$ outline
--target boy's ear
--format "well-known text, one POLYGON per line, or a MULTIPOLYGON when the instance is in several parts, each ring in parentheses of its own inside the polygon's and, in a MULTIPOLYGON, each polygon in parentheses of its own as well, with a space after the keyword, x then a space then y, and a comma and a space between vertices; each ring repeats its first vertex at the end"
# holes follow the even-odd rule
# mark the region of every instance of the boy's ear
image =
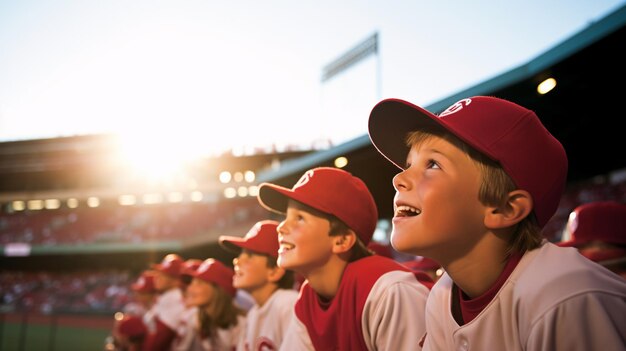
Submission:
POLYGON ((269 270, 268 276, 268 280, 273 283, 278 283, 279 280, 283 277, 285 273, 285 269, 278 266, 276 266, 269 270))
POLYGON ((357 238, 355 231, 350 230, 345 233, 340 235, 333 236, 333 253, 339 254, 350 251, 350 250, 356 243, 357 238))
POLYGON ((524 190, 514 190, 508 194, 507 201, 501 206, 488 208, 484 221, 485 227, 492 229, 500 229, 514 226, 528 216, 532 212, 533 206, 532 198, 528 192, 524 190))

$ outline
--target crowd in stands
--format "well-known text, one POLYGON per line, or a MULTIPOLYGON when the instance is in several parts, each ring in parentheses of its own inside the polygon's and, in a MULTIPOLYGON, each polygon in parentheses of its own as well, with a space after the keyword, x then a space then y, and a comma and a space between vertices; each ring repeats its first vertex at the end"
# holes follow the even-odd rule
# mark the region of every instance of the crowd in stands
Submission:
POLYGON ((221 230, 234 226, 254 223, 263 213, 254 198, 250 198, 208 203, 163 204, 155 205, 133 206, 110 205, 93 208, 88 208, 30 211, 0 214, 0 246, 18 242, 46 246, 64 244, 76 245, 83 244, 114 243, 140 243, 158 241, 178 240, 204 234, 213 230, 221 230))
POLYGON ((130 301, 130 285, 135 278, 133 274, 128 271, 109 270, 111 271, 87 270, 71 272, 51 272, 42 270, 34 272, 10 271, 0 271, 0 308, 5 312, 26 312, 47 314, 51 313, 94 312, 108 313, 120 309, 130 301))

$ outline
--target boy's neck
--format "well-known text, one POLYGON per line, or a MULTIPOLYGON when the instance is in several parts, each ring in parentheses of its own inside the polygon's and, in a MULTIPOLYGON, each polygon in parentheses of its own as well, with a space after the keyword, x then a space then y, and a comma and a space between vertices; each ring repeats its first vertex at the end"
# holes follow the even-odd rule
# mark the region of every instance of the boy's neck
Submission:
POLYGON ((332 299, 336 294, 339 288, 343 273, 348 263, 336 256, 330 260, 324 266, 311 272, 305 276, 310 286, 317 294, 326 299, 332 299))
POLYGON ((483 241, 475 246, 474 249, 461 257, 448 264, 445 269, 448 274, 460 289, 471 298, 474 298, 481 295, 491 288, 502 272, 507 262, 506 255, 507 246, 505 242, 497 241, 483 241))
POLYGON ((263 306, 270 298, 275 291, 278 290, 278 285, 269 282, 264 285, 255 289, 251 290, 246 290, 251 296, 259 307, 263 306))

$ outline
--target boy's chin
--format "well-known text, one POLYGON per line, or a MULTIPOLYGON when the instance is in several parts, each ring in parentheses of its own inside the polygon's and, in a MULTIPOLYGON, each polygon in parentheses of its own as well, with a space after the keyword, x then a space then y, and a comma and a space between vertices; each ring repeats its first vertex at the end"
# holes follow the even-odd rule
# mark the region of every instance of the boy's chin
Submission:
POLYGON ((288 259, 282 258, 284 257, 279 256, 277 260, 277 265, 281 268, 288 270, 293 270, 293 265, 290 264, 288 259))
POLYGON ((400 235, 399 235, 392 233, 390 240, 391 245, 393 249, 399 252, 404 253, 417 255, 417 253, 415 253, 416 249, 410 242, 400 235))

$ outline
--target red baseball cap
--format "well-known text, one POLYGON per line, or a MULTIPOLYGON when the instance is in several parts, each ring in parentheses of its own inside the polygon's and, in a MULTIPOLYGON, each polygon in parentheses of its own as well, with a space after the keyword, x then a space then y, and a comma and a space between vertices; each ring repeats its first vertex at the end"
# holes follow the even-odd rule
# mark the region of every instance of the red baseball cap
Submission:
POLYGON ((277 232, 277 227, 279 222, 271 220, 264 220, 256 223, 248 232, 244 238, 224 235, 220 236, 218 240, 221 245, 228 250, 236 253, 240 253, 242 249, 246 249, 255 252, 269 255, 277 259, 279 246, 277 232))
POLYGON ((203 261, 196 271, 191 275, 195 278, 216 284, 221 287, 232 296, 235 296, 236 292, 236 288, 232 284, 234 273, 232 269, 225 265, 221 261, 211 258, 210 258, 203 261))
POLYGON ((563 236, 562 241, 558 243, 559 246, 572 247, 579 247, 591 242, 596 241, 619 245, 626 245, 626 204, 620 203, 616 201, 598 201, 581 205, 575 208, 570 214, 563 236))
POLYGON ((378 219, 378 213, 375 200, 364 182, 347 171, 330 167, 317 167, 307 171, 291 189, 268 183, 262 183, 259 187, 258 199, 261 205, 271 211, 282 214, 286 213, 288 200, 292 199, 325 213, 333 215, 342 221, 353 230, 365 245, 369 243, 376 227, 378 219))
POLYGON ((144 271, 131 286, 132 290, 139 293, 155 293, 157 292, 154 285, 154 275, 152 271, 144 271))
POLYGON ((143 322, 141 317, 137 316, 124 316, 124 318, 119 322, 118 327, 118 332, 123 335, 129 338, 139 338, 144 337, 147 333, 147 327, 143 322))
POLYGON ((438 126, 451 133, 491 159, 498 162, 512 179, 518 188, 528 191, 531 195, 534 203, 534 213, 539 225, 543 227, 554 214, 558 206, 566 183, 568 162, 564 148, 558 140, 551 135, 534 112, 512 102, 500 98, 485 96, 476 96, 460 100, 437 115, 401 99, 384 99, 372 109, 369 119, 369 135, 373 144, 380 153, 400 169, 404 169, 406 158, 410 149, 406 144, 405 138, 408 132, 420 130, 428 126, 438 126))
POLYGON ((200 259, 187 259, 182 265, 181 271, 181 275, 193 276, 193 274, 199 267, 202 263, 203 261, 200 259))
POLYGON ((182 272, 183 260, 179 255, 175 254, 167 254, 163 259, 161 263, 152 265, 153 269, 176 277, 180 276, 181 272, 182 272))

